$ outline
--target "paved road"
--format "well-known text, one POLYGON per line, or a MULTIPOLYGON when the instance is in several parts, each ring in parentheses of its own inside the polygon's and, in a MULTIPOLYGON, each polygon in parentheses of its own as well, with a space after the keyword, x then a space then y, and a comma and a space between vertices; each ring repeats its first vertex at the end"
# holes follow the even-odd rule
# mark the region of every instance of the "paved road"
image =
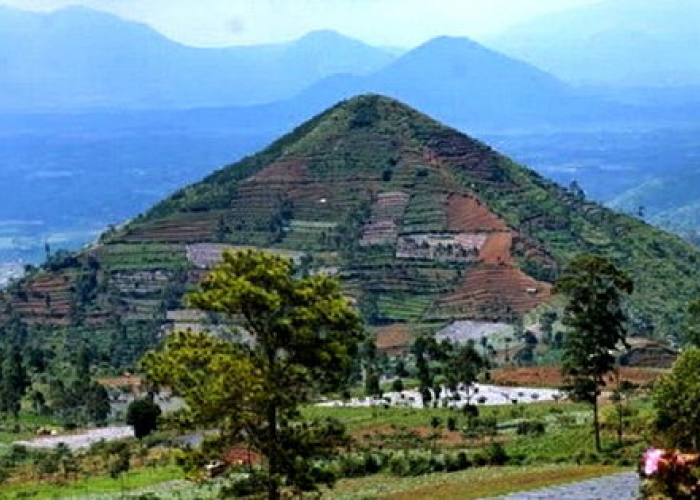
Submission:
POLYGON ((629 472, 567 485, 519 493, 499 498, 502 500, 616 500, 633 500, 638 498, 639 488, 639 481, 637 473, 629 472))
POLYGON ((132 427, 124 426, 114 426, 87 430, 78 433, 65 435, 40 437, 27 441, 18 441, 14 444, 22 445, 31 448, 55 448, 59 443, 63 443, 72 449, 76 449, 88 447, 100 441, 111 441, 129 438, 134 436, 132 427))

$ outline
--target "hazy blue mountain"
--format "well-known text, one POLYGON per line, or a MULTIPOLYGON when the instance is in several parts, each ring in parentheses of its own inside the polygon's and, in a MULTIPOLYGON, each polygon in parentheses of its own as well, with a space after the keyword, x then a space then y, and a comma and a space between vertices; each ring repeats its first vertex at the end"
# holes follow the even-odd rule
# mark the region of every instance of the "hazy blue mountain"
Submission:
POLYGON ((314 32, 296 41, 284 44, 233 47, 219 49, 187 47, 172 41, 145 25, 125 20, 113 15, 77 7, 68 8, 47 14, 31 13, 0 7, 0 110, 110 108, 152 108, 245 105, 276 101, 290 97, 322 78, 338 73, 364 74, 375 70, 390 62, 395 57, 385 51, 329 31, 314 32))
MULTIPOLYGON (((666 177, 660 176, 643 183, 617 196, 610 204, 615 208, 629 212, 641 212, 647 220, 662 227, 681 233, 696 235, 700 234, 700 169, 666 177)), ((696 162, 700 166, 700 159, 696 162)))
POLYGON ((700 60, 696 53, 700 43, 700 2, 693 0, 607 0, 602 2, 541 17, 535 20, 512 28, 489 43, 498 49, 532 63, 570 82, 628 86, 651 85, 684 85, 700 83, 700 60))
POLYGON ((453 124, 468 126, 510 126, 564 120, 587 120, 595 115, 606 118, 612 113, 624 113, 624 108, 599 101, 579 94, 551 75, 523 62, 506 56, 465 38, 440 37, 432 40, 410 51, 387 66, 369 75, 363 76, 336 75, 319 82, 300 95, 296 102, 310 108, 320 109, 340 99, 367 92, 376 92, 396 98, 453 124))

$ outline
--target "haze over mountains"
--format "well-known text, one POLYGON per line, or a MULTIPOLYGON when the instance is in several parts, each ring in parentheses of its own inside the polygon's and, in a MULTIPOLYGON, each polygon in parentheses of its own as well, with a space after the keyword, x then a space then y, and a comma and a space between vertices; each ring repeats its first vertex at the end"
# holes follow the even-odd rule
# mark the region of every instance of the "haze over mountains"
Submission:
POLYGON ((385 51, 329 31, 314 32, 296 41, 284 44, 216 49, 187 47, 167 39, 146 25, 124 20, 112 15, 78 7, 69 8, 46 14, 31 13, 0 7, 0 109, 17 111, 30 110, 72 111, 99 108, 182 108, 200 106, 250 105, 288 98, 322 78, 337 73, 363 74, 375 70, 392 60, 393 56, 385 51))
POLYGON ((338 100, 367 92, 377 92, 394 97, 451 122, 483 127, 493 124, 539 123, 549 121, 592 119, 610 109, 609 105, 578 94, 554 77, 524 62, 507 57, 466 38, 441 37, 432 40, 410 51, 386 67, 366 76, 339 75, 330 77, 306 90, 299 98, 304 103, 329 105, 338 100))
POLYGON ((700 85, 700 60, 697 56, 697 48, 700 44, 700 3, 694 0, 608 0, 590 5, 547 15, 509 30, 492 41, 494 47, 516 57, 520 57, 570 82, 598 85, 631 86, 700 85))

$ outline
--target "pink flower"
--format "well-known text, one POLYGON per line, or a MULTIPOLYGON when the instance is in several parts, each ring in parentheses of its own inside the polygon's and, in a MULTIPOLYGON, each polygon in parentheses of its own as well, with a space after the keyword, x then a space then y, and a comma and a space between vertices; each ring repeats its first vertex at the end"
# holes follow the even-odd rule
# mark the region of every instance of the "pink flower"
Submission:
POLYGON ((651 448, 645 452, 643 456, 644 466, 644 473, 648 476, 653 474, 658 471, 660 461, 665 451, 659 449, 651 448))

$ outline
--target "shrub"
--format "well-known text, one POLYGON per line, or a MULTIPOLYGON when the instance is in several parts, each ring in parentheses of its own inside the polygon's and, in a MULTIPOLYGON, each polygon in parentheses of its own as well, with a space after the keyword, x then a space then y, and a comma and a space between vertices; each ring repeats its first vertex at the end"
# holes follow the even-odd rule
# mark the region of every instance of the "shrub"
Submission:
POLYGON ((126 423, 133 427, 135 436, 140 439, 149 435, 158 427, 158 420, 161 414, 161 410, 159 406, 150 399, 140 399, 132 402, 128 407, 127 414, 126 423))
POLYGON ((383 458, 384 457, 369 453, 364 456, 364 472, 367 474, 375 474, 381 471, 384 462, 383 458))
POLYGON ((517 435, 533 435, 537 436, 545 434, 546 426, 544 422, 536 421, 523 421, 517 424, 517 435))
POLYGON ((489 461, 487 457, 482 453, 477 453, 474 457, 473 461, 474 465, 478 467, 482 467, 488 465, 489 461))
POLYGON ((462 410, 464 414, 467 418, 475 418, 479 416, 479 410, 478 406, 474 405, 465 405, 462 410))
POLYGON ((458 421, 456 417, 448 417, 447 422, 447 427, 448 431, 453 432, 457 430, 458 426, 458 421))
POLYGON ((266 491, 268 476, 258 469, 248 474, 243 475, 232 483, 222 488, 220 494, 220 498, 235 498, 248 497, 266 491))
POLYGON ((410 468, 408 459, 405 455, 401 454, 394 454, 389 461, 389 470, 391 474, 396 476, 403 477, 408 476, 410 468))
POLYGON ((412 476, 418 476, 426 474, 432 472, 431 461, 431 457, 422 453, 416 453, 409 455, 409 474, 412 476))
POLYGON ((504 447, 499 443, 492 443, 484 450, 488 465, 495 465, 500 466, 504 465, 509 461, 509 457, 504 447))
POLYGON ((340 459, 340 468, 341 472, 344 477, 360 477, 365 475, 366 465, 365 457, 355 454, 342 455, 340 459))

